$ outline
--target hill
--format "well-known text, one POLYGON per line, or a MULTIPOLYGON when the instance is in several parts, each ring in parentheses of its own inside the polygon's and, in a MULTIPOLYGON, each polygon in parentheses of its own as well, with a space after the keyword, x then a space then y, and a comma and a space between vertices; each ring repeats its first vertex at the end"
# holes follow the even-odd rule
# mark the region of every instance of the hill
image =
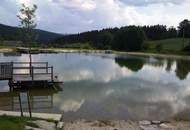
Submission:
MULTIPOLYGON (((0 35, 2 39, 7 40, 19 40, 19 35, 20 35, 19 33, 21 29, 22 28, 16 27, 14 27, 6 25, 0 24, 0 35)), ((42 30, 38 29, 35 29, 35 32, 37 36, 37 42, 44 43, 48 43, 53 41, 58 38, 62 36, 62 34, 59 34, 55 33, 42 30)))

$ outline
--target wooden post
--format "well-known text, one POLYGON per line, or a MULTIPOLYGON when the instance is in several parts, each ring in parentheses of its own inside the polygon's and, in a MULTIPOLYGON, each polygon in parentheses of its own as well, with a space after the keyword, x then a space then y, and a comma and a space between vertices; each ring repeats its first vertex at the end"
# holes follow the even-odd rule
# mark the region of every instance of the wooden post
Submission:
POLYGON ((48 62, 46 62, 46 73, 48 73, 48 62))
POLYGON ((32 67, 32 61, 31 50, 31 46, 29 49, 29 57, 30 63, 29 61, 30 71, 30 76, 32 73, 32 69, 31 71, 32 67))
POLYGON ((53 65, 51 68, 51 79, 53 82, 53 65))
POLYGON ((34 81, 34 69, 32 65, 31 70, 32 81, 33 79, 34 81))
POLYGON ((32 117, 31 109, 30 100, 29 91, 27 91, 27 95, 28 103, 29 113, 31 119, 32 117))
POLYGON ((12 68, 11 73, 11 77, 13 80, 13 74, 14 72, 13 67, 14 69, 14 64, 12 60, 11 65, 11 70, 12 68))
POLYGON ((21 100, 20 93, 19 94, 19 101, 21 114, 21 117, 23 117, 23 113, 21 100))

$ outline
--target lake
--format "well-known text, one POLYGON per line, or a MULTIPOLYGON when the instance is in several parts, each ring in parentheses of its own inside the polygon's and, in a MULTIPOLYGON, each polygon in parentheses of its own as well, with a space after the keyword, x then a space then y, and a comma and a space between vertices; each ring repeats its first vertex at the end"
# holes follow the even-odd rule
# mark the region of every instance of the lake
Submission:
MULTIPOLYGON (((60 53, 56 54, 39 54, 33 55, 33 61, 48 61, 50 65, 54 66, 55 72, 60 80, 65 81, 62 86, 63 91, 56 92, 52 90, 31 90, 32 98, 32 112, 62 113, 65 121, 81 119, 94 120, 98 119, 105 120, 116 120, 120 119, 141 120, 145 119, 152 120, 183 119, 190 119, 190 61, 188 60, 156 58, 152 57, 141 57, 125 55, 103 54, 67 53, 60 53)), ((6 81, 0 81, 0 110, 12 110, 19 111, 18 97, 12 96, 13 94, 9 93, 9 88, 6 81)), ((28 55, 24 54, 15 56, 0 54, 0 62, 15 61, 19 61, 23 62, 28 61, 28 55)))

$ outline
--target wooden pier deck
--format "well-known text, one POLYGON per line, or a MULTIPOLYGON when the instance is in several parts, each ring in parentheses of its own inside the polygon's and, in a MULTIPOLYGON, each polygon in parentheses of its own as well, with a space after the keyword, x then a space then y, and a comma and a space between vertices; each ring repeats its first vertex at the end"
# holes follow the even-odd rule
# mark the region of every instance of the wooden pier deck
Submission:
POLYGON ((53 67, 48 65, 48 62, 32 62, 30 68, 30 62, 3 62, 5 63, 0 63, 0 80, 9 80, 9 86, 12 88, 23 87, 23 86, 25 87, 33 85, 41 86, 42 84, 45 86, 55 83, 62 83, 58 81, 57 76, 54 76, 53 67))

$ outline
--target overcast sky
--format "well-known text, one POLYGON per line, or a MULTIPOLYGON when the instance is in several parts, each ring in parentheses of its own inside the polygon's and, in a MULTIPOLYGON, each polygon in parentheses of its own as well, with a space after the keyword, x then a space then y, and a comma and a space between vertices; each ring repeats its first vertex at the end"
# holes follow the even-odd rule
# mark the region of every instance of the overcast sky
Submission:
POLYGON ((25 4, 33 3, 37 4, 38 8, 37 12, 37 16, 38 28, 54 32, 63 33, 76 33, 85 31, 105 28, 110 27, 119 27, 127 25, 143 25, 164 24, 168 26, 173 26, 177 27, 180 21, 186 18, 190 20, 190 0, 0 0, 0 23, 9 25, 18 26, 19 24, 16 15, 18 12, 21 3, 27 3, 25 4))

